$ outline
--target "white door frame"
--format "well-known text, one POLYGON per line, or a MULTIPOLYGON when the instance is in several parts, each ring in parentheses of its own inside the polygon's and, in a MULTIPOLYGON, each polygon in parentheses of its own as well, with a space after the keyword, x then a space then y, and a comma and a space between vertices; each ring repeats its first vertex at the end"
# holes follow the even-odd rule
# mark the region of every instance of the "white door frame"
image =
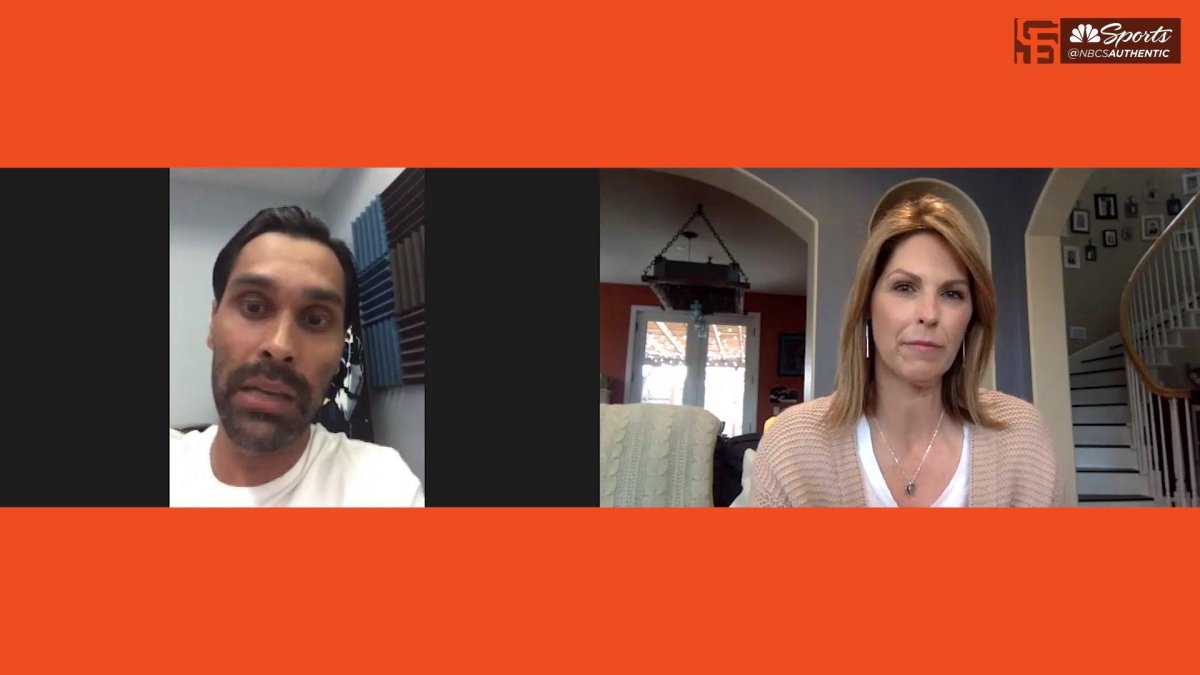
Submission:
MULTIPOLYGON (((712 314, 705 317, 710 324, 745 325, 748 329, 748 338, 746 346, 746 387, 743 400, 743 433, 754 433, 757 429, 757 399, 759 384, 759 353, 761 314, 756 311, 743 314, 712 314)), ((645 330, 639 330, 639 320, 649 321, 653 320, 692 323, 693 317, 692 312, 667 310, 657 306, 633 305, 630 310, 629 333, 625 379, 625 403, 640 400, 641 388, 641 372, 637 365, 638 359, 645 351, 645 330)), ((692 347, 698 342, 689 335, 687 361, 689 368, 689 375, 685 387, 685 398, 704 401, 703 379, 694 377, 693 373, 704 367, 706 350, 692 347)))

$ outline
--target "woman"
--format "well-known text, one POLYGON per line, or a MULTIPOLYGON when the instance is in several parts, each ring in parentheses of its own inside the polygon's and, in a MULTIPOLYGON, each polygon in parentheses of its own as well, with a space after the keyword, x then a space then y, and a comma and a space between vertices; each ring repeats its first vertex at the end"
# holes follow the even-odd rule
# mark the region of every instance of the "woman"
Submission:
POLYGON ((1029 402, 978 387, 994 340, 997 313, 994 287, 976 243, 960 214, 945 200, 929 196, 895 206, 873 227, 858 266, 843 325, 835 394, 787 409, 763 436, 754 460, 751 504, 761 506, 1049 506, 1064 503, 1055 493, 1056 461, 1049 433, 1039 412, 1029 402))

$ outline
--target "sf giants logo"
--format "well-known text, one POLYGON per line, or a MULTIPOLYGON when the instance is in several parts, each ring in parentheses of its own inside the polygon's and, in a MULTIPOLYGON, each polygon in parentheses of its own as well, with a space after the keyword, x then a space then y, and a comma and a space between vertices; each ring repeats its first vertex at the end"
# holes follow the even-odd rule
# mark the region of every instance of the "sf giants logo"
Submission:
POLYGON ((1059 25, 1058 20, 1050 19, 1014 19, 1014 63, 1022 63, 1026 64, 1035 63, 1055 63, 1059 40, 1059 25))

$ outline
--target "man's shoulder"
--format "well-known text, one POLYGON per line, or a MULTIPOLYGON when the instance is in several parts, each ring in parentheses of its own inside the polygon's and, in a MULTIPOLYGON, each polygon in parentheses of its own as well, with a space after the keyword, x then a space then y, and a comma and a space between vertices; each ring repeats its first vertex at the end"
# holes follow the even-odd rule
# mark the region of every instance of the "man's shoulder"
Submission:
POLYGON ((378 485, 389 493, 405 495, 421 493, 421 482, 397 450, 387 446, 349 437, 341 432, 330 432, 319 424, 314 424, 314 449, 319 449, 324 461, 341 463, 355 483, 369 483, 378 485))
POLYGON ((217 428, 215 424, 204 428, 192 428, 186 432, 175 428, 170 428, 169 441, 169 446, 172 453, 180 453, 200 449, 207 451, 210 447, 217 428))
POLYGON ((313 433, 317 436, 314 440, 314 448, 319 447, 325 450, 335 451, 344 459, 357 463, 365 463, 370 464, 399 462, 404 463, 397 449, 363 440, 351 438, 342 432, 332 432, 319 424, 313 424, 313 433))

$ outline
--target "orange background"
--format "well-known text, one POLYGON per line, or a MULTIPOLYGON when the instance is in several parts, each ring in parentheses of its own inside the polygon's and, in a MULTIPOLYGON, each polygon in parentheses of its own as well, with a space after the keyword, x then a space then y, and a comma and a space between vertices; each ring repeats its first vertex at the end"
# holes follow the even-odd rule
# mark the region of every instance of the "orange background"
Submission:
MULTIPOLYGON (((110 666, 122 672, 497 672, 762 672, 774 664, 804 672, 844 672, 873 668, 1000 672, 1177 672, 1194 665, 1200 510, 1130 509, 945 512, 668 510, 180 511, 123 509, 0 510, 4 539, 0 666, 4 672, 97 671, 110 666)), ((1194 49, 1177 65, 1013 65, 1013 18, 1147 14, 1183 18, 1184 41, 1194 44, 1196 3, 1063 2, 968 5, 949 1, 878 5, 741 2, 710 7, 695 2, 614 0, 592 7, 545 1, 401 4, 382 0, 311 7, 275 0, 174 5, 144 1, 6 6, 0 32, 5 104, 0 109, 0 164, 7 166, 385 166, 1192 167, 1200 163, 1194 104, 1183 99, 1200 76, 1194 49)))
POLYGON ((220 0, 177 9, 141 0, 67 7, 27 4, 7 8, 0 30, 6 100, 0 143, 8 165, 273 166, 606 166, 1008 167, 1183 166, 1197 163, 1200 134, 1188 134, 1182 120, 1195 118, 1183 83, 1200 81, 1200 56, 1185 56, 1181 65, 1014 65, 1013 18, 1150 15, 1183 18, 1184 41, 1191 44, 1195 3, 1175 0, 1143 5, 1111 1, 990 4, 945 1, 870 5, 755 1, 720 4, 615 0, 589 8, 552 1, 397 3, 382 0, 309 6, 276 0, 251 3, 220 0))
POLYGON ((743 672, 777 663, 783 672, 856 672, 887 664, 944 672, 1030 672, 1147 673, 1170 664, 1194 663, 1197 541, 1198 510, 764 510, 722 509, 686 510, 184 510, 0 510, 6 584, 0 669, 4 672, 100 672, 99 663, 120 665, 118 672, 511 672, 743 672))
MULTIPOLYGON (((778 385, 792 387, 803 397, 803 377, 778 376, 779 334, 784 333, 804 333, 806 326, 806 305, 804 297, 748 292, 745 297, 745 311, 762 313, 760 329, 758 402, 756 416, 757 428, 760 434, 767 418, 772 415, 773 405, 769 399, 770 389, 778 385)), ((625 403, 625 372, 628 350, 631 306, 638 305, 661 306, 650 287, 625 284, 600 283, 600 371, 610 377, 611 403, 625 403)))

